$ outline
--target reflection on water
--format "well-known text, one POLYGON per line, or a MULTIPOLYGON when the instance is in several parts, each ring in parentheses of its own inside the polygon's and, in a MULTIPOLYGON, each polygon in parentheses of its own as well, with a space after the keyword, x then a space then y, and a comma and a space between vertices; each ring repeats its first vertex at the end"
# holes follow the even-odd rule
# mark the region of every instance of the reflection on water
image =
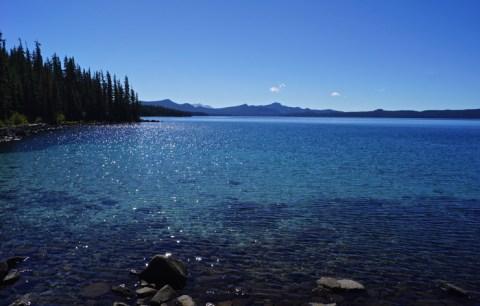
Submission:
POLYGON ((136 279, 127 274, 131 268, 141 269, 154 254, 170 253, 188 263, 191 278, 185 291, 202 303, 233 299, 286 301, 291 304, 315 300, 315 280, 325 275, 355 279, 365 284, 369 293, 344 297, 344 303, 414 304, 442 303, 473 305, 480 295, 480 264, 478 260, 480 228, 480 124, 475 121, 443 121, 322 119, 194 118, 143 124, 81 127, 46 134, 2 146, 0 156, 0 189, 1 259, 18 254, 31 257, 23 264, 22 281, 0 291, 0 305, 9 305, 16 296, 32 292, 38 304, 109 304, 118 297, 109 292, 93 297, 83 294, 88 286, 103 288, 105 284, 126 284, 134 288, 136 279), (470 291, 474 299, 468 300, 447 296, 434 285, 441 278, 470 291))

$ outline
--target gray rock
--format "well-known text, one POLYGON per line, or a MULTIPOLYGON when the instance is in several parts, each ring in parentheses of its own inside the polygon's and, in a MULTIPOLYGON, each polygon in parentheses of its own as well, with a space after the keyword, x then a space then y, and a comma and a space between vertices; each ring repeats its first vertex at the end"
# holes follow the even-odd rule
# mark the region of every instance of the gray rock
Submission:
POLYGON ((157 292, 157 290, 149 287, 144 287, 137 290, 136 291, 137 296, 141 298, 149 297, 155 295, 157 292))
POLYGON ((160 306, 162 303, 167 301, 171 299, 175 293, 175 290, 171 287, 168 285, 166 285, 160 289, 151 300, 151 305, 158 306, 160 306))
POLYGON ((112 286, 112 291, 120 295, 127 297, 133 297, 136 295, 135 291, 132 290, 128 288, 123 284, 122 285, 116 286, 112 286))
POLYGON ((459 287, 449 283, 445 282, 442 282, 437 285, 442 289, 442 290, 447 292, 448 293, 453 295, 464 296, 468 296, 468 292, 465 290, 459 287))
POLYGON ((183 296, 178 297, 176 301, 176 304, 180 306, 196 306, 196 304, 190 296, 186 295, 181 295, 183 296))
POLYGON ((160 255, 155 255, 150 261, 146 269, 142 271, 139 275, 140 279, 145 281, 149 283, 154 283, 158 289, 166 285, 170 285, 173 289, 178 290, 182 289, 185 285, 187 280, 188 275, 186 265, 182 261, 175 259, 170 256, 160 255))
POLYGON ((3 279, 2 284, 7 285, 9 285, 15 283, 21 276, 18 270, 14 269, 13 269, 8 272, 8 273, 3 279))
POLYGON ((114 301, 113 306, 130 306, 128 304, 121 302, 115 302, 114 301))

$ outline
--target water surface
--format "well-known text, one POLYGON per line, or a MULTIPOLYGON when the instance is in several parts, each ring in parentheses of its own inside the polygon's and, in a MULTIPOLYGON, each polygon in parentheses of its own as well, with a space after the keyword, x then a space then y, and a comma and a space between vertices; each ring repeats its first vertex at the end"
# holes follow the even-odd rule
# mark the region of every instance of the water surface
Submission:
POLYGON ((367 287, 368 294, 346 297, 344 303, 377 303, 386 305, 425 304, 476 304, 480 292, 480 121, 470 120, 367 119, 343 118, 267 118, 195 117, 178 119, 164 119, 159 123, 79 127, 48 133, 0 146, 0 258, 18 255, 30 256, 29 260, 21 265, 22 280, 0 291, 0 305, 9 305, 15 297, 32 291, 38 304, 84 304, 111 305, 112 300, 122 300, 109 292, 95 297, 85 293, 89 285, 124 283, 133 288, 137 280, 127 274, 130 268, 141 269, 152 255, 170 253, 188 263, 191 276, 186 289, 200 304, 236 298, 281 301, 291 304, 315 300, 315 280, 323 276, 357 279, 367 287), (442 278, 471 292, 472 300, 449 297, 434 285, 442 278))

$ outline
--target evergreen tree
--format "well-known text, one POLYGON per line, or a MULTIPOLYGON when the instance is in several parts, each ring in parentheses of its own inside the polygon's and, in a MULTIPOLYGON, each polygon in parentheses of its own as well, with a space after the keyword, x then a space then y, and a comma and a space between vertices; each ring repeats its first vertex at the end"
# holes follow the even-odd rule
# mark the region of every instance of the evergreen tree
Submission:
POLYGON ((0 120, 10 115, 9 113, 12 109, 11 100, 8 89, 9 85, 8 74, 8 54, 5 47, 5 41, 2 36, 2 34, 0 31, 0 120))
POLYGON ((28 48, 24 49, 22 43, 8 51, 1 32, 0 33, 0 120, 7 119, 16 112, 25 114, 30 122, 42 120, 46 122, 55 123, 60 119, 65 119, 71 121, 105 121, 114 122, 139 121, 139 114, 138 97, 126 77, 123 84, 114 76, 112 81, 111 74, 107 71, 105 77, 103 72, 93 72, 89 69, 82 69, 75 61, 73 57, 65 57, 62 65, 60 58, 54 53, 51 58, 44 59, 41 52, 41 46, 40 42, 35 42, 35 50, 31 54, 28 48))

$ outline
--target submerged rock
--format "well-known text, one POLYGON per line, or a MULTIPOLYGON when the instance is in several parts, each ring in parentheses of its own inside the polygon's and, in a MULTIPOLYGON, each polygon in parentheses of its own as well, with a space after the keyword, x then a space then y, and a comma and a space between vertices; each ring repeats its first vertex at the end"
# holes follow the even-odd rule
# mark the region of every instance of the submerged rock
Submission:
POLYGON ((128 304, 121 302, 115 302, 114 301, 113 306, 130 306, 128 304))
POLYGON ((100 282, 98 283, 93 283, 88 285, 82 289, 80 291, 80 295, 87 298, 95 298, 107 293, 110 292, 111 288, 110 284, 100 282))
POLYGON ((341 289, 346 290, 365 290, 364 286, 358 282, 353 280, 347 279, 342 279, 337 281, 341 284, 341 289))
POLYGON ((123 284, 122 285, 116 286, 112 286, 112 291, 120 295, 127 297, 132 297, 136 295, 135 291, 132 290, 128 288, 123 284))
POLYGON ((333 290, 359 291, 365 290, 364 286, 358 282, 350 279, 342 279, 338 280, 334 278, 330 277, 323 277, 316 281, 318 285, 333 290))
POLYGON ((468 296, 468 292, 465 290, 459 287, 449 283, 445 282, 442 282, 438 284, 439 288, 446 292, 453 295, 464 296, 468 296))
POLYGON ((170 285, 173 289, 178 290, 182 289, 185 285, 187 280, 187 270, 186 266, 182 261, 175 259, 170 256, 160 255, 155 255, 150 261, 146 269, 142 271, 139 275, 140 279, 146 281, 146 282, 155 284, 158 289, 166 285, 170 285))
POLYGON ((318 280, 317 281, 317 285, 320 285, 329 289, 337 289, 341 288, 341 284, 334 278, 330 277, 322 277, 318 280))
POLYGON ((8 306, 25 306, 32 305, 32 295, 33 294, 29 293, 22 296, 13 303, 8 306))
POLYGON ((3 279, 2 284, 7 285, 9 285, 15 283, 21 276, 18 270, 14 269, 13 269, 8 272, 8 273, 3 279))

